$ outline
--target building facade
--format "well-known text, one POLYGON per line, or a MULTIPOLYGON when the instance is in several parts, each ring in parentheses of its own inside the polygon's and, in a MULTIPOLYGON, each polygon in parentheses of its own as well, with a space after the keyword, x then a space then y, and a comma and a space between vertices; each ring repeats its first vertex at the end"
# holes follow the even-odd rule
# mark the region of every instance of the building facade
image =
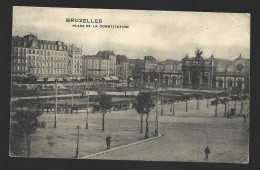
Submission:
POLYGON ((82 53, 83 47, 78 47, 74 44, 69 44, 68 49, 68 54, 72 59, 72 66, 71 70, 72 74, 71 75, 76 78, 79 77, 81 77, 83 69, 83 57, 82 53))
POLYGON ((145 66, 145 67, 142 72, 143 73, 142 78, 142 83, 154 86, 156 86, 175 87, 181 87, 182 85, 182 64, 180 61, 172 60, 166 60, 162 62, 158 62, 154 57, 150 56, 144 58, 145 66))
POLYGON ((116 74, 119 78, 123 80, 127 80, 129 76, 131 76, 129 72, 129 63, 126 56, 124 55, 116 55, 116 62, 117 70, 116 74))
POLYGON ((36 35, 30 34, 23 37, 16 36, 12 37, 11 65, 12 69, 12 75, 23 75, 30 74, 35 75, 39 77, 47 77, 68 76, 71 74, 71 68, 72 58, 69 56, 67 48, 69 48, 61 41, 56 41, 40 40, 36 35))
POLYGON ((240 88, 244 89, 249 90, 250 84, 250 62, 248 59, 244 59, 241 55, 237 58, 233 60, 228 60, 216 58, 213 55, 207 59, 202 58, 202 51, 198 50, 194 53, 196 53, 196 57, 189 58, 187 55, 182 60, 182 64, 183 86, 184 88, 203 89, 225 89, 240 88))

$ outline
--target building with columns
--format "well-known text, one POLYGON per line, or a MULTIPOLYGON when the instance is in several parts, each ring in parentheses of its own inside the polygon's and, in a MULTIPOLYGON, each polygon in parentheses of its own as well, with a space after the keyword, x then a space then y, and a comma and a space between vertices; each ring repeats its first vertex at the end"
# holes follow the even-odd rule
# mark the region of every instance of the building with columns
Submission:
POLYGON ((145 67, 142 72, 143 73, 142 78, 142 83, 154 86, 158 86, 175 87, 182 87, 182 66, 181 68, 182 63, 179 61, 173 60, 169 60, 169 59, 162 62, 158 62, 154 57, 150 56, 146 56, 144 59, 145 67))
POLYGON ((250 89, 250 60, 248 59, 243 58, 241 54, 240 53, 239 57, 231 61, 220 59, 215 59, 216 67, 216 76, 215 87, 218 89, 230 89, 235 87, 236 88, 240 88, 248 90, 250 89))
POLYGON ((237 58, 233 60, 228 60, 216 58, 212 55, 207 59, 202 58, 202 52, 198 48, 196 52, 196 57, 189 58, 187 55, 182 60, 182 64, 183 86, 184 88, 203 89, 223 89, 240 88, 249 90, 250 84, 249 86, 250 74, 250 66, 249 59, 244 59, 241 55, 237 58))

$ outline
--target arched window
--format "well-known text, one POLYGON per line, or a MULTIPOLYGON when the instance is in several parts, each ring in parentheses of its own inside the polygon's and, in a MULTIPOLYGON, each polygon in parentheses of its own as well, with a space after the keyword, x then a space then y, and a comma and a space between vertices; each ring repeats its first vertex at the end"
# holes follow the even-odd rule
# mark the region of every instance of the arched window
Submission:
POLYGON ((227 78, 227 87, 233 87, 233 81, 230 77, 228 80, 227 78))
POLYGON ((218 86, 219 88, 223 88, 223 80, 222 79, 218 79, 218 86))
POLYGON ((238 79, 237 82, 237 86, 238 88, 242 88, 243 86, 243 80, 242 79, 238 79))

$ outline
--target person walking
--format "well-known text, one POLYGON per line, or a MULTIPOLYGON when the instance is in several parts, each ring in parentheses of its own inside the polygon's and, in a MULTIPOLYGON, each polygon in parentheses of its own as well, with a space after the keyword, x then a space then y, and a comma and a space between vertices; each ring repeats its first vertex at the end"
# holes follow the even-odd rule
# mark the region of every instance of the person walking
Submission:
POLYGON ((208 145, 205 149, 205 158, 203 159, 208 159, 208 155, 211 153, 209 148, 208 145))
POLYGON ((109 135, 106 137, 106 140, 107 150, 111 149, 110 148, 111 138, 109 135))

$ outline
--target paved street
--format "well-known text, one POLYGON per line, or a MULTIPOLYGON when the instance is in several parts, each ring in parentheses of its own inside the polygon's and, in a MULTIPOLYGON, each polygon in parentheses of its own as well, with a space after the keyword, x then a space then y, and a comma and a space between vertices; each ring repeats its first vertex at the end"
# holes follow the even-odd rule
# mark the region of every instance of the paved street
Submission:
POLYGON ((140 160, 163 161, 204 161, 204 148, 208 145, 211 151, 208 162, 221 162, 244 163, 248 161, 248 141, 249 134, 247 130, 248 128, 248 122, 243 122, 241 118, 226 119, 224 118, 186 118, 169 116, 165 122, 163 118, 161 118, 160 128, 161 138, 122 149, 107 153, 107 154, 94 157, 91 159, 102 159, 125 160, 140 160))
MULTIPOLYGON (((188 112, 185 112, 185 102, 175 103, 175 115, 169 112, 170 105, 164 105, 164 114, 159 116, 159 132, 163 136, 155 140, 118 150, 92 158, 92 159, 135 160, 174 161, 204 161, 204 148, 208 145, 212 153, 207 161, 214 162, 232 162, 236 163, 247 162, 249 134, 249 122, 243 122, 243 117, 235 117, 227 119, 223 117, 224 106, 219 104, 218 111, 218 117, 215 117, 214 106, 207 108, 205 100, 200 101, 200 110, 196 110, 196 100, 188 102, 188 112)), ((85 129, 86 112, 82 112, 78 114, 67 114, 61 113, 57 115, 57 128, 53 129, 54 113, 45 113, 39 117, 40 122, 44 120, 47 124, 47 129, 38 129, 36 133, 32 137, 32 157, 72 158, 75 156, 76 142, 76 125, 81 124, 80 135, 79 153, 81 157, 100 152, 106 150, 105 139, 108 134, 112 137, 111 149, 133 143, 144 139, 144 134, 139 133, 140 127, 140 117, 134 109, 126 111, 114 111, 106 114, 105 125, 106 131, 102 132, 101 127, 102 117, 100 113, 93 114, 89 114, 89 130, 85 129)), ((155 107, 150 113, 149 119, 150 137, 154 137, 155 107)), ((249 103, 245 102, 244 106, 245 110, 248 110, 249 103)), ((144 132, 145 130, 145 120, 146 116, 144 116, 144 132)), ((159 113, 162 106, 158 106, 159 113)), ((238 102, 237 108, 241 107, 238 102)), ((232 102, 229 106, 233 106, 232 102)))
MULTIPOLYGON (((219 105, 219 113, 218 117, 214 117, 214 106, 210 106, 209 110, 205 107, 206 102, 204 99, 201 103, 201 107, 200 111, 196 111, 196 102, 194 101, 189 102, 189 109, 193 109, 187 112, 183 112, 183 103, 181 102, 176 104, 177 113, 173 117, 169 112, 169 105, 165 106, 165 111, 164 116, 159 117, 160 122, 159 126, 162 137, 154 140, 129 147, 111 152, 104 155, 100 155, 92 158, 93 159, 131 160, 171 161, 192 161, 199 162, 203 161, 212 162, 221 162, 244 163, 248 162, 249 146, 249 122, 243 122, 243 117, 223 118, 223 106, 219 105), (208 145, 212 153, 209 156, 209 160, 204 160, 204 148, 208 145)), ((237 109, 241 106, 237 105, 237 109)), ((248 106, 244 108, 248 110, 248 106)))

